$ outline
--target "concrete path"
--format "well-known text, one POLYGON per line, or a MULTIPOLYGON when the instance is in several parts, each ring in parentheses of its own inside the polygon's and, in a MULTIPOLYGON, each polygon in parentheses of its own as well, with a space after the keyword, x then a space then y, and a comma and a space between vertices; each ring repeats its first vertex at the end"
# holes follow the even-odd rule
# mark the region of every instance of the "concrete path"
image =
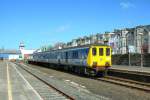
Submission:
POLYGON ((150 73, 150 67, 144 67, 138 66, 134 66, 120 65, 114 65, 110 68, 112 69, 116 69, 123 70, 132 71, 139 72, 150 73))
POLYGON ((43 100, 40 96, 34 89, 30 84, 19 71, 15 66, 12 66, 12 64, 8 62, 0 62, 0 100, 43 100))

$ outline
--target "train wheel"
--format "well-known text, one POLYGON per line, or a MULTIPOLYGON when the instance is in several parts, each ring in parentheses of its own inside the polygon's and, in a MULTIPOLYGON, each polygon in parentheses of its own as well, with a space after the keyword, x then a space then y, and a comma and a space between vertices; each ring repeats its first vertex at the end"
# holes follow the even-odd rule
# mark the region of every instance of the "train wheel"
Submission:
POLYGON ((89 74, 86 67, 85 69, 84 67, 84 74, 88 76, 89 74))
POLYGON ((85 72, 84 73, 88 76, 92 76, 92 77, 97 75, 97 71, 93 69, 87 68, 85 68, 85 72))
POLYGON ((97 75, 97 72, 95 70, 91 70, 90 72, 90 76, 92 76, 92 77, 97 75))
POLYGON ((102 77, 107 76, 108 76, 108 69, 104 70, 102 73, 102 77))

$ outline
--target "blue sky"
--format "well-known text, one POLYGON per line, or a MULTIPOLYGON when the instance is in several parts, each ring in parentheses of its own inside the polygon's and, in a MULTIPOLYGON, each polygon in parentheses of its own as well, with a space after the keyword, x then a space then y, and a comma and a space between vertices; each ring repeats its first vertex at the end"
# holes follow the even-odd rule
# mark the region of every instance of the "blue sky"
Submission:
POLYGON ((41 47, 43 45, 53 44, 57 42, 67 42, 73 39, 87 35, 95 33, 102 33, 106 31, 112 31, 117 28, 133 27, 139 25, 146 25, 150 24, 150 0, 0 0, 0 47, 3 47, 7 49, 18 49, 19 42, 24 42, 27 49, 32 49, 41 47))

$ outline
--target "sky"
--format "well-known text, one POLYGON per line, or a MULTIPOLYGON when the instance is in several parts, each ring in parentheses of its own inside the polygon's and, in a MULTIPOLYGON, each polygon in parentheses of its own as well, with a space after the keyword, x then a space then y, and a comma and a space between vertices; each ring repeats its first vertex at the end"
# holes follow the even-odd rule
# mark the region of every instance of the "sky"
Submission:
POLYGON ((0 48, 11 49, 18 49, 19 43, 21 42, 25 43, 26 49, 37 49, 45 45, 52 45, 58 42, 68 42, 79 37, 88 36, 92 34, 100 33, 104 33, 106 30, 111 32, 115 29, 130 28, 140 25, 150 25, 150 0, 0 0, 0 48))

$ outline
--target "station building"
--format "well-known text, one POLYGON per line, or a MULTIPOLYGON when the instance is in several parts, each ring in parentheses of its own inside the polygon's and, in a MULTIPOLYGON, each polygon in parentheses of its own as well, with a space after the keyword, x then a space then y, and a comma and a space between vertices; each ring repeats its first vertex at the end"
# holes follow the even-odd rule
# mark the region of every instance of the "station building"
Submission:
POLYGON ((19 60, 21 56, 21 52, 18 50, 19 51, 15 50, 0 50, 0 59, 3 60, 19 60))
POLYGON ((19 48, 19 49, 21 53, 22 60, 27 59, 29 55, 34 54, 32 53, 36 50, 26 50, 25 47, 24 43, 20 43, 19 48))
POLYGON ((20 43, 19 48, 19 50, 12 50, 0 49, 0 60, 23 60, 27 58, 28 58, 28 57, 31 53, 32 55, 35 50, 26 50, 24 44, 22 43, 20 43))

